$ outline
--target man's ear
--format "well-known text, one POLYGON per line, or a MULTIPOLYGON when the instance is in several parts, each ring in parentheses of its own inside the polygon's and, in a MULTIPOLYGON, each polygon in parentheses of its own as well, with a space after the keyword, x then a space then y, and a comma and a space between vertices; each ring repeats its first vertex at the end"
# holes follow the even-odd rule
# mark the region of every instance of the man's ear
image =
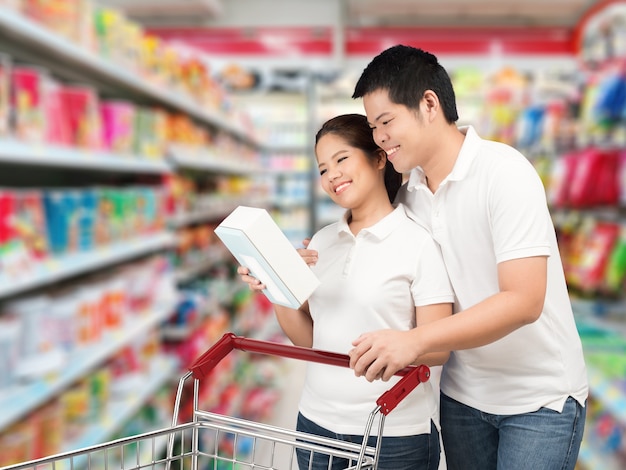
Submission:
POLYGON ((422 101, 425 114, 428 118, 430 120, 434 119, 440 109, 440 105, 438 95, 434 91, 430 90, 425 90, 422 101))
POLYGON ((378 169, 384 169, 386 166, 387 160, 387 156, 386 152, 382 149, 378 149, 378 169))

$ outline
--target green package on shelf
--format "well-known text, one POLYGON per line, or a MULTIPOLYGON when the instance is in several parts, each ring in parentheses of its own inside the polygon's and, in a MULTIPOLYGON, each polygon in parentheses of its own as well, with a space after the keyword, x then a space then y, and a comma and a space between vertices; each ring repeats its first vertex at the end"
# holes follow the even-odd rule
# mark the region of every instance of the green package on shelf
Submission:
POLYGON ((621 352, 616 353, 614 352, 594 352, 585 354, 586 360, 588 364, 598 370, 608 379, 623 379, 626 375, 626 356, 621 352))

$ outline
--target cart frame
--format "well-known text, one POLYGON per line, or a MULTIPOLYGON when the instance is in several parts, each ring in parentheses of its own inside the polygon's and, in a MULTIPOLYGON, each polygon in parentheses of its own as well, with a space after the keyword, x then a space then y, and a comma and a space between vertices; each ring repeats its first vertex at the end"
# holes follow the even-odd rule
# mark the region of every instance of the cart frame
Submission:
POLYGON ((205 411, 199 409, 199 383, 210 374, 218 363, 234 350, 270 355, 349 368, 349 355, 248 338, 226 333, 191 365, 188 372, 181 377, 177 389, 171 426, 166 428, 30 461, 4 467, 0 470, 188 470, 195 470, 208 468, 219 469, 226 467, 234 469, 278 470, 274 466, 274 453, 279 446, 290 450, 292 464, 296 449, 310 451, 311 460, 315 452, 329 457, 329 469, 334 459, 348 459, 350 470, 377 469, 385 418, 416 386, 430 379, 430 369, 424 365, 407 367, 395 373, 402 379, 380 396, 366 423, 362 445, 351 443, 205 411), (192 422, 178 424, 184 385, 193 378, 193 407, 192 422), (255 462, 261 445, 270 445, 270 460, 264 463, 255 462), (378 429, 376 446, 366 446, 377 417, 378 429), (224 454, 220 449, 223 439, 229 439, 233 444, 231 452, 224 454), (241 443, 246 443, 246 450, 241 452, 237 449, 241 443))

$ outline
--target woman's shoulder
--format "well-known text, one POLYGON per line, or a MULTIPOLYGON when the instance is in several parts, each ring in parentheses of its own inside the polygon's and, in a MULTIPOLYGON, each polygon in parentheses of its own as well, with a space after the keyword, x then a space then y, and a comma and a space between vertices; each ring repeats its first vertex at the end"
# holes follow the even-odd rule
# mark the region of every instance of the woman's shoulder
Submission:
POLYGON ((337 237, 338 229, 339 222, 332 222, 318 229, 311 238, 310 245, 308 246, 324 245, 333 242, 337 237))

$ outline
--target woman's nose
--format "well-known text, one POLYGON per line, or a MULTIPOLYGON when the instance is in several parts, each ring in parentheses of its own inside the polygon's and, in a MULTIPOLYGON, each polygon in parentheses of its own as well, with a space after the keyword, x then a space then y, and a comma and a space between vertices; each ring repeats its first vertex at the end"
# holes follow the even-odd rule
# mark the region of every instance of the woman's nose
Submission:
POLYGON ((328 172, 328 178, 331 183, 335 180, 340 177, 341 173, 338 169, 334 168, 336 169, 330 169, 328 172))

